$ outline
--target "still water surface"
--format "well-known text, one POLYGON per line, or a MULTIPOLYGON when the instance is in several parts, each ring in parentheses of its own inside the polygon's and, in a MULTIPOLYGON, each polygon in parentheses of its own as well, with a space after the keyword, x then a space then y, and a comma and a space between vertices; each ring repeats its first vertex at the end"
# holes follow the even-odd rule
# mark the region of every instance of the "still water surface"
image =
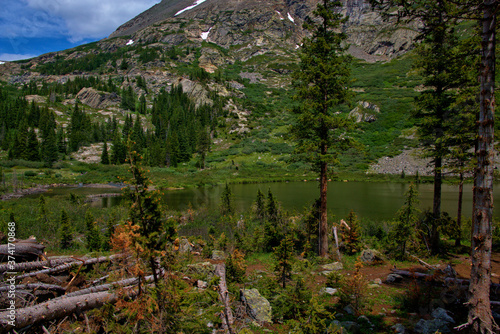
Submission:
MULTIPOLYGON (((338 218, 344 218, 352 208, 358 216, 380 221, 392 219, 395 213, 404 203, 404 194, 408 188, 408 184, 357 182, 330 182, 328 192, 328 212, 338 218)), ((317 182, 291 182, 289 183, 240 184, 230 185, 234 198, 234 202, 238 211, 244 211, 249 209, 256 198, 259 188, 266 196, 269 188, 280 203, 283 209, 291 213, 298 212, 311 205, 314 200, 320 196, 317 182)), ((201 207, 217 207, 224 186, 216 186, 201 188, 164 191, 164 202, 170 210, 184 210, 191 207, 195 209, 201 207)), ((456 216, 458 193, 458 185, 443 185, 442 194, 442 210, 449 212, 452 217, 456 216)), ((419 193, 420 207, 423 210, 432 208, 433 184, 418 184, 417 188, 419 193)), ((71 188, 53 189, 52 195, 73 193, 83 195, 91 193, 115 192, 119 189, 71 188)), ((472 208, 472 184, 465 184, 464 189, 463 215, 470 217, 472 208)), ((122 198, 103 198, 92 205, 107 207, 119 204, 122 198)), ((500 190, 495 186, 495 197, 499 198, 500 190)), ((500 211, 496 210, 494 214, 498 221, 500 211)))

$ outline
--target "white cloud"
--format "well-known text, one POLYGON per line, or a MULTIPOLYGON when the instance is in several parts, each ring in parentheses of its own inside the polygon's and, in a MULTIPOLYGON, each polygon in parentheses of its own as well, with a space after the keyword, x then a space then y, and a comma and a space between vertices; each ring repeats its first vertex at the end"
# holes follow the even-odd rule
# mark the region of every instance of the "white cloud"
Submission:
POLYGON ((26 59, 32 58, 37 56, 36 55, 30 54, 16 54, 0 53, 0 60, 5 61, 12 61, 26 59))
MULTIPOLYGON (((87 38, 102 38, 107 36, 122 24, 161 1, 159 0, 22 0, 27 3, 28 7, 38 15, 51 19, 59 20, 59 34, 66 36, 72 42, 77 42, 87 38)), ((45 22, 50 31, 53 27, 49 25, 55 21, 39 19, 40 22, 45 22)), ((40 23, 40 28, 43 28, 40 23)))

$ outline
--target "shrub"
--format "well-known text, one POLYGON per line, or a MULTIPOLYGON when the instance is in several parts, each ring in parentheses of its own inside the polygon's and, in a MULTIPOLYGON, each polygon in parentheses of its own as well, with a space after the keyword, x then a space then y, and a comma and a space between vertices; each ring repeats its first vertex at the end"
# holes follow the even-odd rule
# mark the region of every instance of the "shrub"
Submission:
POLYGON ((26 177, 33 177, 37 175, 37 173, 31 170, 27 171, 25 171, 24 174, 26 177))
POLYGON ((230 254, 226 262, 226 271, 227 277, 229 282, 233 282, 242 283, 245 276, 246 270, 246 266, 244 258, 244 254, 239 251, 235 249, 232 254, 230 254))

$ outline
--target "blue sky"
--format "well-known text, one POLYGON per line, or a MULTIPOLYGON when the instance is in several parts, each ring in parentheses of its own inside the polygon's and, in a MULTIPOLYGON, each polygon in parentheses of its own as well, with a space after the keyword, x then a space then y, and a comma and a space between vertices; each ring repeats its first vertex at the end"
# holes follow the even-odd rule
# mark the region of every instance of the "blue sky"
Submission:
POLYGON ((0 59, 9 61, 29 58, 50 52, 62 50, 101 39, 106 37, 122 24, 161 1, 159 0, 0 0, 0 59))

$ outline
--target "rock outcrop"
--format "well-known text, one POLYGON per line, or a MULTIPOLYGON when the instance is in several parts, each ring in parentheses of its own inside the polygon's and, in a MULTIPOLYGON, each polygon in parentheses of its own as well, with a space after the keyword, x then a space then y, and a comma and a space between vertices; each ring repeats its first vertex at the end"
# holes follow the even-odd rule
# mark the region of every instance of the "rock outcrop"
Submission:
MULTIPOLYGON (((188 40, 201 42, 205 40, 226 48, 239 46, 236 51, 242 61, 271 52, 283 52, 284 47, 290 50, 296 49, 307 34, 301 25, 316 7, 320 0, 207 0, 193 7, 192 0, 164 0, 118 28, 109 38, 129 36, 134 40, 151 43, 156 41, 176 45, 188 40)), ((348 42, 351 46, 350 51, 354 56, 368 61, 387 60, 400 55, 411 49, 417 33, 415 30, 397 26, 394 22, 386 22, 379 13, 373 10, 367 0, 343 0, 343 7, 341 13, 350 17, 342 29, 348 34, 348 42)), ((208 71, 214 70, 217 64, 211 62, 208 71)))
POLYGON ((121 100, 120 96, 115 93, 106 93, 100 92, 92 88, 82 88, 76 97, 80 100, 80 102, 89 106, 96 109, 104 109, 111 106, 115 106, 119 104, 121 100))

